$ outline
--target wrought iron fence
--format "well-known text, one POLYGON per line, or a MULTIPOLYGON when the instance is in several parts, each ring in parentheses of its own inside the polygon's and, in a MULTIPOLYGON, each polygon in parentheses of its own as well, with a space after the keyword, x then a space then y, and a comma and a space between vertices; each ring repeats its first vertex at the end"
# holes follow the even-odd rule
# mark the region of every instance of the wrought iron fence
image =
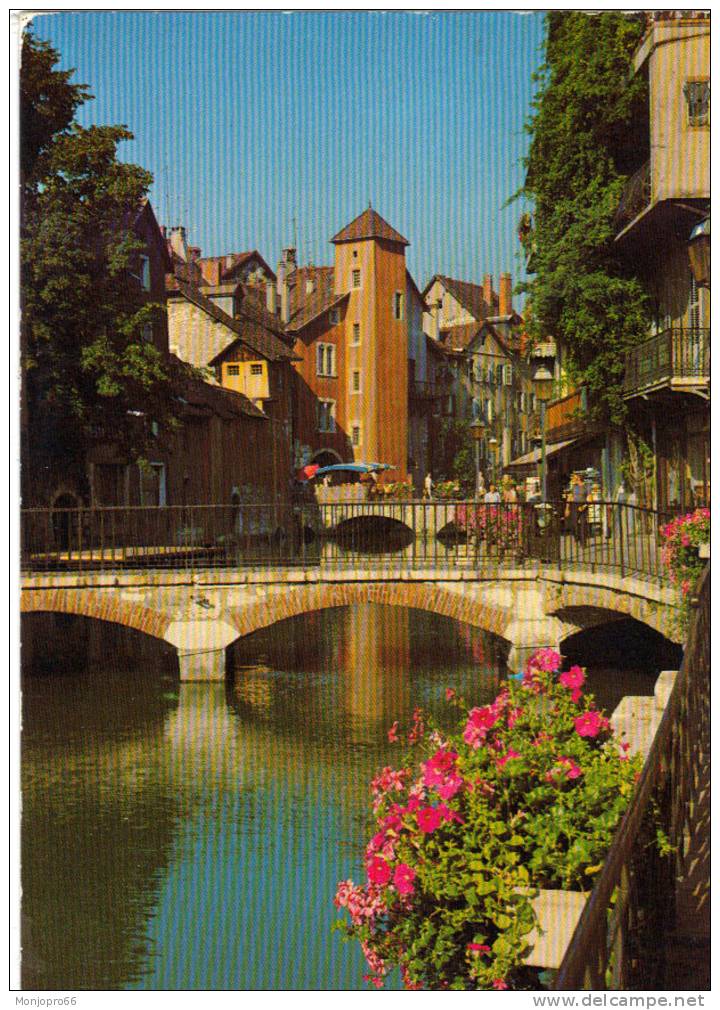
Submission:
POLYGON ((365 566, 374 561, 390 567, 425 566, 468 568, 476 572, 543 563, 568 568, 661 579, 660 529, 672 516, 631 505, 591 502, 578 507, 561 502, 542 504, 491 504, 463 501, 363 500, 339 500, 330 494, 312 503, 274 505, 125 507, 23 510, 21 524, 21 568, 28 572, 164 568, 183 569, 276 565, 342 568, 365 566))
POLYGON ((709 759, 710 678, 710 568, 708 563, 699 583, 683 661, 630 805, 615 834, 614 840, 556 977, 554 990, 607 989, 663 989, 664 939, 671 934, 675 919, 675 884, 687 871, 690 858, 696 861, 705 841, 697 836, 702 776, 709 759), (665 844, 658 844, 658 828, 663 832, 665 844))

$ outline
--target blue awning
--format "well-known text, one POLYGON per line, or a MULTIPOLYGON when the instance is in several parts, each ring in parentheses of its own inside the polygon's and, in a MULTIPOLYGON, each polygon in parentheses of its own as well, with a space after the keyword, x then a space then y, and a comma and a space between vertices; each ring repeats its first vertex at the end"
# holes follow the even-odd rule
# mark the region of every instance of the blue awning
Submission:
POLYGON ((328 473, 343 472, 366 473, 391 469, 395 468, 393 465, 380 463, 359 463, 354 463, 336 464, 320 468, 315 472, 314 476, 320 476, 328 473))

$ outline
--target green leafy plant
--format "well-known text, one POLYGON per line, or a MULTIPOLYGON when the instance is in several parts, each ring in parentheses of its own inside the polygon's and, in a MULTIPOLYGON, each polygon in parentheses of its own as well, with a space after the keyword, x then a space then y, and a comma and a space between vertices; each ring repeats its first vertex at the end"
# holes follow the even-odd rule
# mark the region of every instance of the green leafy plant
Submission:
MULTIPOLYGON (((583 691, 584 671, 576 665, 561 674, 561 656, 545 648, 531 658, 524 673, 510 679, 491 705, 469 709, 449 688, 446 694, 462 714, 457 730, 447 735, 429 725, 418 708, 406 737, 411 749, 397 769, 385 767, 373 781, 373 833, 365 853, 366 883, 341 882, 334 902, 350 916, 337 927, 360 942, 368 964, 367 981, 379 988, 388 972, 398 966, 406 989, 500 989, 532 987, 522 962, 534 921, 531 899, 538 888, 588 890, 607 853, 617 824, 630 799, 641 763, 626 756, 627 745, 617 745, 608 720, 583 691)), ((401 741, 397 722, 389 732, 390 741, 401 741)))
POLYGON ((456 500, 460 497, 461 493, 460 483, 456 480, 438 481, 433 488, 433 495, 437 498, 443 500, 456 500))
POLYGON ((60 54, 28 30, 24 35, 20 79, 21 115, 21 356, 24 423, 22 430, 23 482, 37 474, 62 472, 84 480, 86 450, 98 444, 118 444, 128 462, 149 454, 154 438, 152 420, 165 432, 175 427, 180 411, 178 388, 194 371, 162 350, 162 342, 143 339, 149 325, 159 332, 165 327, 164 306, 151 301, 136 276, 146 244, 135 229, 153 178, 149 171, 119 159, 116 149, 133 135, 123 126, 80 126, 74 119, 77 108, 91 97, 84 85, 70 84, 71 71, 56 70, 60 54))
POLYGON ((546 15, 546 60, 535 78, 539 86, 528 128, 531 137, 525 183, 519 195, 533 206, 532 221, 524 214, 521 224, 522 242, 532 253, 533 279, 523 286, 528 295, 528 330, 532 339, 542 339, 551 333, 565 349, 569 381, 587 386, 593 418, 622 424, 626 412, 622 391, 625 352, 646 337, 649 320, 648 299, 639 281, 618 258, 614 244, 616 229, 614 218, 626 181, 649 151, 638 151, 638 124, 645 114, 647 84, 641 75, 630 75, 632 56, 645 28, 644 16, 611 11, 592 15, 582 12, 553 12, 546 15))

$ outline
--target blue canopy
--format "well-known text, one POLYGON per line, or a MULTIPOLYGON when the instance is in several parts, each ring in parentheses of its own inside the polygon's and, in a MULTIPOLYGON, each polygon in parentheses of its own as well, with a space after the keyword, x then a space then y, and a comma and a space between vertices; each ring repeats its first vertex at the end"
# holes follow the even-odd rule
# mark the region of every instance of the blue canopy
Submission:
POLYGON ((345 463, 343 464, 336 464, 320 468, 315 472, 314 476, 320 476, 329 473, 339 472, 343 471, 359 473, 366 473, 391 469, 396 468, 390 464, 376 463, 345 463))

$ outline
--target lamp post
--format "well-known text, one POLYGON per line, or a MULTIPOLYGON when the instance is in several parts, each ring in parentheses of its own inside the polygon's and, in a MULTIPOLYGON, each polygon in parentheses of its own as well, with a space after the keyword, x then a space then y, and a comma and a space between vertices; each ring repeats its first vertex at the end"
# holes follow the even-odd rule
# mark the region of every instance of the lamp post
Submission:
POLYGON ((471 423, 469 427, 475 446, 475 498, 479 501, 481 486, 480 453, 480 446, 484 437, 486 426, 484 421, 481 417, 477 417, 471 423))
POLYGON ((710 288, 710 215, 693 227, 688 240, 688 254, 692 273, 698 286, 710 288))
POLYGON ((488 441, 488 446, 490 450, 492 463, 491 464, 491 483, 497 484, 496 471, 496 453, 498 446, 498 439, 493 436, 488 441))
POLYGON ((554 380, 552 372, 548 366, 548 355, 540 359, 532 379, 536 398, 540 402, 541 412, 541 454, 540 477, 542 501, 547 501, 546 439, 546 405, 552 395, 554 380))

